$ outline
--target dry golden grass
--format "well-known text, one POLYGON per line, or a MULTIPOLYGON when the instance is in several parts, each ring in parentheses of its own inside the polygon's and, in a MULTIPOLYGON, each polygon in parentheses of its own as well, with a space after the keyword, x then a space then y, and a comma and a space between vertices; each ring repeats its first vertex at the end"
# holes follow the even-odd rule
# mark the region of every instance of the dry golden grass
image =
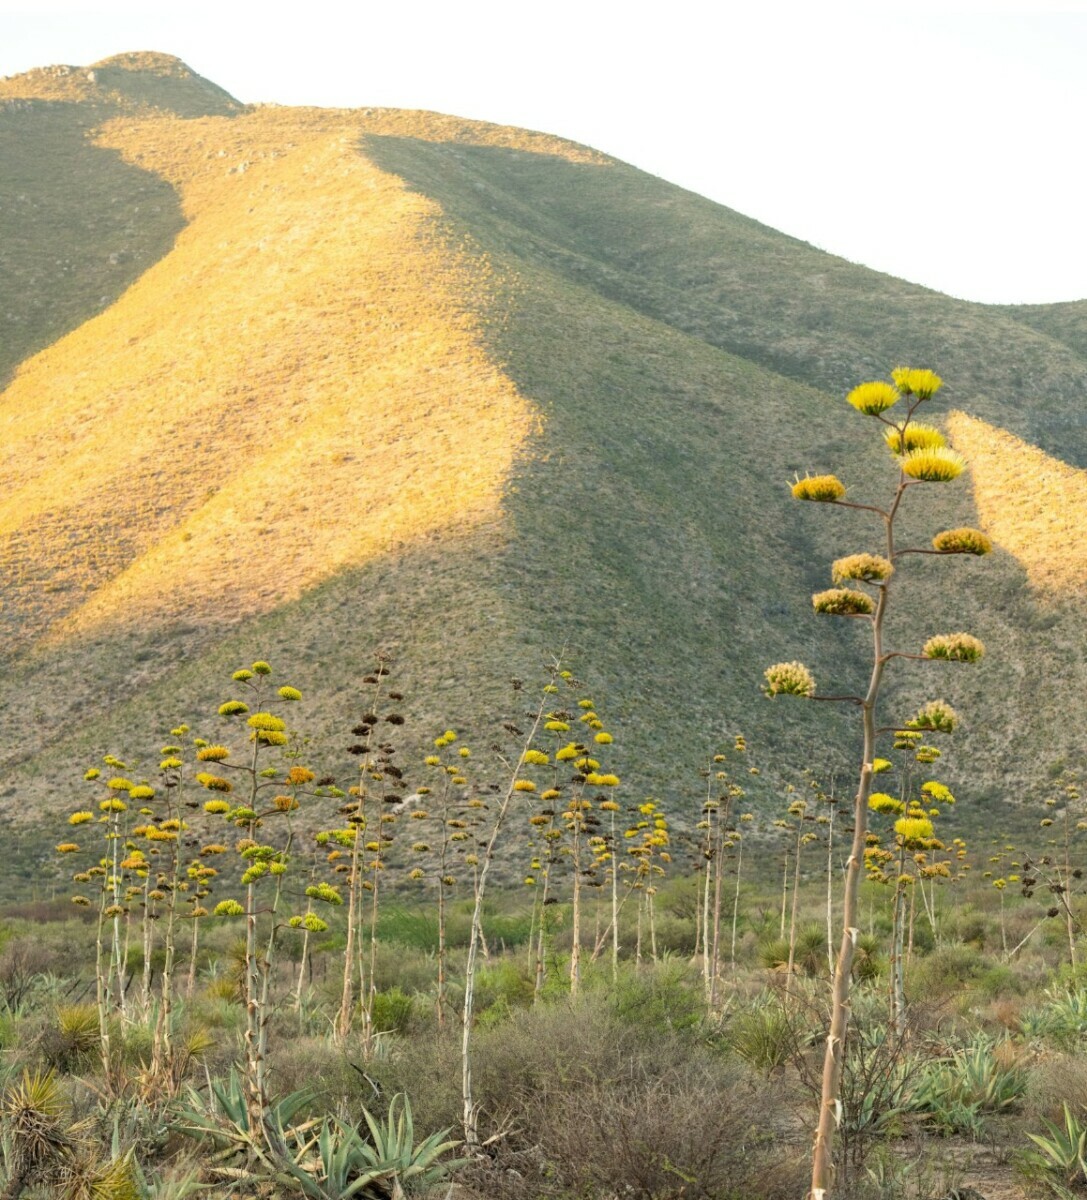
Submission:
POLYGON ((981 526, 1000 548, 1008 552, 1022 565, 1032 586, 1049 597, 1073 602, 1083 594, 1087 582, 1087 471, 1066 464, 1012 434, 961 412, 950 413, 947 426, 955 446, 965 454, 971 465, 974 500, 981 526))
POLYGON ((110 308, 23 365, 0 401, 0 417, 12 430, 0 453, 8 484, 0 511, 14 602, 27 610, 27 631, 55 642, 112 622, 163 622, 225 605, 238 619, 271 609, 338 570, 424 538, 501 520, 501 491, 538 418, 483 350, 474 310, 485 308, 491 281, 486 260, 469 244, 450 246, 436 205, 366 162, 357 121, 300 119, 289 111, 266 109, 236 119, 116 121, 99 141, 177 187, 187 221, 173 248, 110 308), (52 591, 42 595, 40 570, 53 566, 52 591))

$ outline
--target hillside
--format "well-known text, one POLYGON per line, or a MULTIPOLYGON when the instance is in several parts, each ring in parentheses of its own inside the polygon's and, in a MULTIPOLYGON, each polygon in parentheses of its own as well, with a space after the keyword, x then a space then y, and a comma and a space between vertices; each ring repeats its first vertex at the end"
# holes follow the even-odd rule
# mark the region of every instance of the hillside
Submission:
POLYGON ((904 362, 934 366, 947 381, 948 429, 974 466, 967 484, 921 499, 915 529, 979 522, 999 546, 987 563, 917 561, 894 624, 908 650, 930 632, 970 628, 992 651, 976 671, 902 670, 900 704, 946 694, 968 719, 948 764, 965 800, 1021 799, 1081 752, 1080 715, 1065 699, 1083 680, 1087 430, 1080 414, 1087 376, 1082 306, 995 309, 951 299, 835 258, 589 149, 553 137, 416 111, 245 108, 168 55, 122 55, 89 68, 50 68, 0 82, 0 417, 5 480, 0 527, 5 582, 0 716, 9 822, 61 800, 87 761, 105 752, 150 754, 179 719, 205 731, 233 668, 262 656, 307 694, 298 717, 323 765, 344 779, 361 680, 377 647, 394 653, 411 745, 450 725, 485 742, 510 705, 509 676, 532 677, 563 645, 607 716, 633 800, 649 790, 693 811, 698 763, 733 731, 745 730, 762 763, 832 763, 853 746, 850 728, 823 706, 769 705, 758 693, 765 663, 802 657, 829 691, 858 680, 864 639, 853 625, 815 622, 808 594, 827 583, 830 558, 874 545, 857 516, 794 505, 784 484, 796 471, 832 469, 873 497, 892 475, 869 427, 840 398, 852 384, 904 362))

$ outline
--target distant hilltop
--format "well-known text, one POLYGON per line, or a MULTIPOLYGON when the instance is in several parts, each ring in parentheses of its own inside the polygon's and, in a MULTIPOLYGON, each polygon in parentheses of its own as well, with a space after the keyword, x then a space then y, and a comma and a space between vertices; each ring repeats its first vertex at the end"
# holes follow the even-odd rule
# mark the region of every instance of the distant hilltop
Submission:
POLYGON ((177 57, 143 50, 112 56, 86 67, 58 65, 39 68, 0 80, 0 98, 59 101, 82 101, 157 109, 185 117, 228 115, 241 111, 244 107, 222 88, 197 74, 177 57))

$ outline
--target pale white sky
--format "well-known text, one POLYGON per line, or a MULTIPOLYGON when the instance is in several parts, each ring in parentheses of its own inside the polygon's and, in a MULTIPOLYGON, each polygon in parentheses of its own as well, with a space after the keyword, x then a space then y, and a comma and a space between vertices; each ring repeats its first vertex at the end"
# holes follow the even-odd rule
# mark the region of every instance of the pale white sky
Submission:
POLYGON ((295 4, 141 0, 0 0, 0 76, 59 62, 82 65, 127 50, 152 49, 174 54, 245 102, 423 108, 538 129, 585 142, 836 254, 964 298, 992 302, 1039 302, 1087 298, 1087 238, 1084 234, 1087 103, 1087 2, 1037 6, 958 3, 847 7, 777 4, 760 13, 731 11, 727 0, 679 1, 642 7, 604 0, 526 5, 513 0, 364 0, 295 4))

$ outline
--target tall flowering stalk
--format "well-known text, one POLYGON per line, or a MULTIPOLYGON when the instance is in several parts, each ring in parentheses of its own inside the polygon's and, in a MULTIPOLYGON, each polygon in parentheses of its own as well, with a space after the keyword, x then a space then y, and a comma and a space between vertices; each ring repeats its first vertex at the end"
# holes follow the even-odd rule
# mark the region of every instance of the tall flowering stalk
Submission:
MULTIPOLYGON (((362 681, 368 688, 368 709, 352 731, 358 740, 348 750, 359 757, 359 783, 349 789, 351 799, 340 809, 346 820, 347 829, 338 833, 337 842, 351 852, 347 868, 347 927, 340 1006, 334 1031, 341 1041, 347 1038, 352 1028, 355 1009, 356 981, 364 1025, 364 1049, 370 1050, 372 1038, 371 1018, 375 993, 373 981, 380 876, 384 866, 383 852, 387 842, 383 817, 395 818, 394 812, 383 813, 384 804, 400 806, 405 799, 399 790, 403 785, 403 773, 393 762, 395 747, 380 738, 378 711, 390 672, 389 659, 380 655, 372 671, 362 681), (362 940, 363 902, 365 893, 370 895, 370 925, 369 956, 364 952, 362 940)), ((396 727, 404 722, 400 713, 390 712, 383 720, 396 727)), ((398 692, 387 691, 387 700, 397 701, 403 698, 398 692)))
MULTIPOLYGON (((728 770, 726 753, 717 753, 701 773, 706 782, 705 798, 702 802, 697 829, 701 835, 699 851, 701 862, 698 924, 701 930, 702 944, 702 966, 706 1003, 711 1012, 716 1009, 721 953, 721 923, 723 899, 725 856, 739 841, 739 836, 730 819, 734 803, 743 797, 744 790, 732 780, 728 770)), ((738 903, 739 867, 738 862, 733 914, 733 963, 738 903)), ((743 755, 746 751, 746 742, 743 735, 735 735, 734 752, 743 755)))
POLYGON ((419 881, 432 880, 435 888, 438 932, 436 1012, 439 1025, 445 1025, 447 1002, 447 898, 458 881, 455 871, 458 865, 478 866, 478 858, 468 850, 472 837, 469 831, 476 810, 483 807, 483 801, 468 798, 469 781, 465 773, 471 753, 469 746, 459 745, 454 753, 452 748, 457 739, 456 731, 447 730, 433 740, 437 753, 426 755, 425 764, 437 777, 437 788, 421 787, 416 793, 420 806, 409 812, 409 820, 419 823, 417 828, 433 830, 433 843, 425 837, 416 837, 411 844, 411 852, 423 862, 409 871, 409 878, 419 881))
MULTIPOLYGON (((132 899, 143 891, 143 884, 131 885, 127 881, 147 874, 147 864, 141 859, 134 861, 126 848, 130 794, 137 785, 120 773, 126 770, 126 764, 109 754, 102 760, 109 773, 105 777, 98 767, 87 769, 84 778, 101 797, 97 802, 98 818, 91 809, 74 812, 67 818, 73 834, 86 843, 88 836, 97 841, 89 826, 95 824, 101 840, 99 855, 93 864, 73 873, 73 881, 82 886, 90 885, 98 891, 95 954, 96 1004, 98 1014, 101 1062, 107 1082, 114 1083, 114 1051, 111 1035, 111 1019, 115 1013, 127 1016, 126 996, 128 980, 126 972, 128 925, 132 899)), ((79 842, 66 839, 55 848, 69 862, 76 861, 83 849, 79 842)), ((83 893, 72 896, 73 904, 90 907, 92 900, 83 893)))
MULTIPOLYGON (((511 722, 506 724, 507 731, 522 739, 515 760, 502 760, 509 773, 509 781, 490 814, 491 821, 477 868, 474 891, 474 902, 466 964, 462 1016, 461 1069, 462 1101, 462 1121, 466 1151, 476 1154, 480 1147, 478 1132, 478 1111, 474 1096, 472 1061, 472 1040, 476 975, 478 956, 482 941, 482 916, 487 877, 513 800, 519 794, 537 792, 536 783, 523 772, 530 761, 539 764, 539 755, 529 756, 551 698, 559 689, 553 679, 561 676, 569 680, 569 673, 560 673, 556 667, 555 675, 545 687, 542 698, 534 713, 529 713, 530 723, 527 732, 511 722)), ((515 691, 520 692, 520 681, 515 681, 515 691)))
MULTIPOLYGON (((765 689, 768 696, 792 695, 853 705, 860 711, 863 743, 859 782, 854 804, 854 834, 843 887, 843 929, 833 978, 831 1022, 825 1049, 820 1104, 813 1148, 811 1200, 827 1200, 831 1193, 834 1132, 841 1112, 840 1085, 848 1024, 852 960, 859 931, 857 901, 867 839, 869 802, 875 768, 877 738, 904 726, 878 726, 877 709, 886 665, 894 658, 974 662, 984 651, 980 642, 964 633, 932 637, 918 654, 886 650, 884 628, 893 579, 902 560, 909 554, 986 554, 992 549, 988 537, 974 529, 950 529, 935 536, 931 548, 899 548, 896 543, 896 523, 902 502, 911 488, 925 484, 950 482, 960 475, 966 464, 935 427, 914 421, 914 414, 943 384, 933 371, 899 368, 892 373, 893 383, 878 381, 861 384, 847 396, 853 408, 885 425, 883 438, 898 467, 898 480, 887 507, 846 501, 846 488, 834 474, 798 478, 791 488, 796 499, 855 509, 872 514, 883 527, 883 554, 858 553, 836 560, 832 568, 832 588, 812 596, 815 613, 856 619, 868 623, 872 637, 872 663, 867 689, 860 695, 816 696, 816 684, 809 670, 800 662, 779 663, 767 669, 765 689), (886 414, 900 404, 898 420, 886 414)), ((943 700, 925 705, 905 727, 924 732, 952 732, 958 717, 943 700)))
MULTIPOLYGON (((925 880, 951 877, 951 863, 938 855, 947 848, 937 836, 933 822, 940 814, 940 805, 954 805, 954 796, 947 787, 935 780, 926 781, 913 793, 908 765, 904 770, 899 796, 873 791, 868 800, 869 811, 893 818, 893 825, 882 838, 878 832, 869 832, 865 857, 867 879, 893 887, 890 971, 890 1026, 896 1037, 904 1034, 906 1009, 905 986, 906 954, 906 928, 915 886, 923 886, 925 880), (911 898, 910 906, 905 902, 908 894, 911 898)), ((895 743, 896 748, 912 751, 919 762, 931 762, 934 748, 915 744, 912 731, 903 730, 895 743)), ((887 760, 877 759, 873 768, 876 774, 892 766, 887 760)))
MULTIPOLYGON (((205 812, 222 818, 242 834, 234 847, 241 861, 240 885, 244 890, 244 904, 233 898, 218 902, 213 912, 218 917, 244 916, 246 922, 243 990, 246 1010, 245 1043, 245 1077, 251 1126, 261 1129, 268 1103, 267 1066, 271 979, 281 925, 279 912, 295 834, 293 817, 300 800, 316 777, 312 771, 295 763, 285 769, 268 761, 270 755, 291 762, 286 722, 267 708, 301 700, 301 693, 287 685, 272 691, 270 665, 260 660, 250 668, 236 671, 233 680, 259 710, 251 713, 249 702, 231 699, 219 707, 219 716, 232 725, 243 721, 250 748, 231 763, 232 748, 221 744, 203 744, 196 753, 201 768, 194 779, 214 797, 204 804, 205 812), (266 918, 265 937, 259 927, 261 915, 266 918)), ((327 889, 331 903, 340 897, 327 883, 306 891, 327 889)))

